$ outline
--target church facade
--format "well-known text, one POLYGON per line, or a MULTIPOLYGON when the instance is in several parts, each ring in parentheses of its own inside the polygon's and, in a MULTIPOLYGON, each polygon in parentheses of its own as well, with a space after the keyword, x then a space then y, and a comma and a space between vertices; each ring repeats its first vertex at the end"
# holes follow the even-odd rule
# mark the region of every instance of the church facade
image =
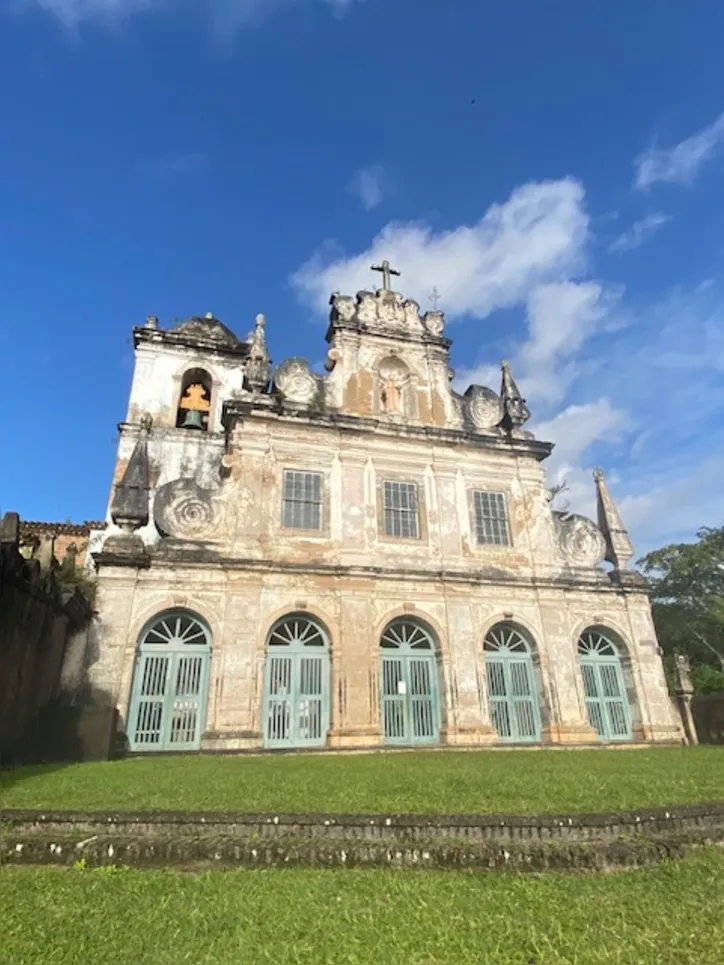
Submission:
POLYGON ((680 726, 671 708, 644 582, 625 567, 634 553, 600 471, 595 474, 599 521, 553 510, 543 467, 552 446, 523 428, 530 415, 505 362, 499 392, 474 384, 462 395, 454 391, 443 313, 427 312, 390 289, 387 264, 382 289, 331 297, 326 372, 318 375, 299 357, 271 366, 262 315, 244 342, 210 314, 162 331, 155 316, 134 330, 136 363, 126 420, 122 424, 107 527, 96 555, 99 625, 97 652, 89 671, 101 746, 139 752, 269 749, 681 742, 680 726))

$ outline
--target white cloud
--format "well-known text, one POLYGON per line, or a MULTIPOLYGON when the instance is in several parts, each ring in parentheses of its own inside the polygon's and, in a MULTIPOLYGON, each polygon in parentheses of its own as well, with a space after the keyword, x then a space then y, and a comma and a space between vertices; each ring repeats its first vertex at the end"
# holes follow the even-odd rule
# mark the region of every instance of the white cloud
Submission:
POLYGON ((659 213, 654 213, 632 224, 630 228, 617 237, 608 247, 608 252, 623 252, 633 250, 640 247, 652 238, 663 225, 670 221, 672 217, 659 213))
POLYGON ((362 169, 356 172, 350 183, 349 188, 359 199, 366 211, 371 211, 381 203, 383 196, 383 188, 385 173, 382 165, 377 164, 362 169))
POLYGON ((482 319, 496 309, 521 303, 534 286, 574 271, 583 264, 589 222, 584 207, 584 192, 580 183, 570 177, 556 181, 529 183, 515 190, 504 204, 493 204, 477 223, 439 232, 424 223, 390 223, 380 232, 366 251, 354 256, 337 255, 334 243, 326 245, 293 275, 292 282, 301 297, 320 311, 325 310, 331 290, 351 292, 372 287, 371 265, 385 258, 404 272, 401 284, 406 294, 422 303, 434 285, 441 295, 441 306, 450 318, 467 315, 482 319))
POLYGON ((550 419, 532 423, 531 427, 538 438, 555 443, 556 447, 548 463, 549 470, 555 474, 576 465, 593 443, 605 439, 610 441, 619 438, 626 424, 626 414, 623 409, 616 408, 607 397, 602 397, 594 401, 583 404, 572 404, 567 406, 550 419))
POLYGON ((653 146, 644 151, 635 161, 636 171, 635 186, 643 190, 658 181, 688 185, 692 183, 702 165, 712 157, 724 140, 724 112, 711 124, 671 148, 660 148, 653 146))
MULTIPOLYGON (((111 24, 116 24, 132 16, 147 10, 177 9, 182 6, 204 10, 210 14, 218 30, 235 28, 244 24, 263 21, 282 7, 304 2, 316 2, 314 0, 18 0, 24 8, 37 7, 55 16, 65 27, 75 27, 86 21, 100 21, 111 24)), ((325 4, 340 14, 361 0, 316 0, 325 4)))

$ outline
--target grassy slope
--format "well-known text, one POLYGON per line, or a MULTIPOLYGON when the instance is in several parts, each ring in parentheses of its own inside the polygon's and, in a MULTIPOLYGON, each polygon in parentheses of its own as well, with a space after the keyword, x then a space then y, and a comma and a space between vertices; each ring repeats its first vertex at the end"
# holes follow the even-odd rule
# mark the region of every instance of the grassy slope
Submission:
POLYGON ((0 903, 3 913, 0 965, 77 965, 147 965, 271 963, 288 965, 572 965, 719 965, 724 961, 724 853, 705 849, 680 862, 666 864, 649 871, 594 877, 472 874, 468 873, 319 871, 210 872, 199 876, 170 872, 39 869, 0 869, 0 903))
POLYGON ((0 806, 63 808, 173 808, 310 811, 535 813, 540 812, 592 811, 679 804, 724 798, 724 747, 635 750, 500 752, 434 752, 340 756, 227 757, 207 756, 137 758, 114 762, 30 768, 0 772, 0 806))

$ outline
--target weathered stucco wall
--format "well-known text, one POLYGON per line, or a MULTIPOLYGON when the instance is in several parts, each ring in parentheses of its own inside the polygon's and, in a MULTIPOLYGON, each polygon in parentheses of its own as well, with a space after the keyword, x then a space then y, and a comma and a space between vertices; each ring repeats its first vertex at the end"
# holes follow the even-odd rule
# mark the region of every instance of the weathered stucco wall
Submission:
POLYGON ((534 643, 544 740, 556 743, 597 743, 588 722, 576 648, 580 631, 593 624, 612 630, 626 646, 625 666, 636 741, 679 741, 681 732, 673 716, 654 638, 633 644, 634 627, 648 623, 646 598, 624 597, 615 593, 570 593, 560 589, 508 588, 473 584, 447 585, 438 579, 348 578, 311 573, 286 574, 241 568, 170 567, 162 565, 132 577, 125 568, 108 569, 102 584, 99 606, 103 615, 100 656, 92 671, 96 688, 111 693, 123 724, 128 710, 137 643, 145 624, 166 609, 186 608, 203 616, 212 631, 213 649, 204 748, 236 749, 262 746, 263 675, 267 635, 275 620, 288 613, 307 612, 321 621, 329 633, 332 655, 331 746, 368 746, 382 743, 379 700, 379 640, 388 621, 403 614, 425 622, 437 637, 440 690, 444 698, 442 741, 451 744, 483 745, 496 742, 487 704, 483 642, 486 632, 499 621, 513 622, 526 630, 534 643))

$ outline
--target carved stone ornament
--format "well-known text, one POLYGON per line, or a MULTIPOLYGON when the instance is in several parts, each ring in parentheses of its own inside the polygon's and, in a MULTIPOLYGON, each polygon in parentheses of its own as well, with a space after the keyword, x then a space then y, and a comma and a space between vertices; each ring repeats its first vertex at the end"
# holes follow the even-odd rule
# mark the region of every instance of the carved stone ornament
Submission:
POLYGON ((576 514, 568 514, 560 512, 554 512, 559 545, 563 556, 570 565, 577 567, 593 568, 604 560, 606 552, 606 543, 603 535, 594 522, 586 517, 576 514))
POLYGON ((423 322, 426 329, 433 336, 438 337, 442 335, 445 325, 444 316, 443 312, 437 311, 430 312, 427 312, 423 318, 423 322))
POLYGON ((194 541, 210 541, 219 538, 224 524, 223 500, 216 491, 205 489, 192 479, 178 479, 160 487, 156 494, 154 504, 154 521, 157 529, 162 536, 194 541))
POLYGON ((426 334, 439 336, 444 328, 444 317, 442 312, 430 312, 421 318, 419 305, 413 300, 405 298, 398 292, 381 289, 375 292, 360 291, 355 299, 335 293, 331 299, 332 308, 330 318, 332 323, 355 324, 374 330, 397 332, 420 336, 426 334))
POLYGON ((501 399, 491 388, 476 385, 472 385, 465 391, 465 396, 468 414, 471 422, 477 429, 486 430, 495 428, 501 420, 501 399))
POLYGON ((310 371, 307 361, 301 358, 290 358, 279 364, 274 376, 274 384, 283 394, 286 400, 301 405, 309 405, 317 394, 318 388, 317 380, 310 371))

